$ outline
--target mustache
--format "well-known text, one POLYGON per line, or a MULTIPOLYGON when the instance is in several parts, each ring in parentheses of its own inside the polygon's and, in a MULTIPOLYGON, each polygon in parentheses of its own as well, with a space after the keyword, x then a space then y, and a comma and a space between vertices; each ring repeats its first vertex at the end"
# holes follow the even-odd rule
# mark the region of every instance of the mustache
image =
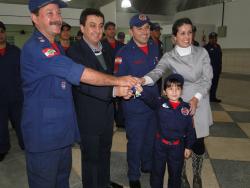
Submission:
POLYGON ((52 21, 48 24, 53 25, 61 26, 62 24, 62 22, 58 21, 52 21))

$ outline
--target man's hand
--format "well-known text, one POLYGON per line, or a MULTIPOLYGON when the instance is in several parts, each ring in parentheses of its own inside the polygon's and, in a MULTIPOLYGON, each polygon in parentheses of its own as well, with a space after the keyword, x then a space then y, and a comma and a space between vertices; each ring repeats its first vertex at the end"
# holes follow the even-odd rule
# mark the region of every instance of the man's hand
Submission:
POLYGON ((189 101, 190 109, 190 115, 194 115, 196 111, 199 100, 195 97, 194 97, 189 101))
POLYGON ((140 82, 139 78, 133 77, 129 75, 130 76, 125 76, 117 77, 117 82, 116 86, 127 86, 131 88, 135 85, 140 82))
POLYGON ((132 91, 131 91, 130 87, 124 86, 115 86, 114 88, 114 92, 115 96, 122 97, 125 99, 128 99, 132 97, 133 95, 132 91))
POLYGON ((191 156, 192 152, 192 150, 185 148, 184 153, 184 158, 187 159, 191 156))

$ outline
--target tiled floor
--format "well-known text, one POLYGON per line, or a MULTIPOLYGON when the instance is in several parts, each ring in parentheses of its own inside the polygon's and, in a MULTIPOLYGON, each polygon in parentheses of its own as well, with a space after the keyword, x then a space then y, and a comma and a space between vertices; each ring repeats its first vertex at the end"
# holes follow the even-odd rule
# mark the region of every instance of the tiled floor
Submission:
MULTIPOLYGON (((203 188, 250 188, 250 103, 239 101, 239 96, 235 97, 232 93, 228 94, 229 89, 227 88, 229 85, 231 90, 236 90, 239 94, 238 90, 241 85, 241 83, 233 86, 227 83, 232 81, 225 76, 222 80, 223 86, 219 90, 219 97, 223 99, 223 104, 211 103, 213 112, 214 122, 210 129, 210 136, 206 138, 207 155, 204 161, 204 167, 202 172, 203 188)), ((12 143, 12 148, 4 161, 0 163, 0 188, 28 188, 25 166, 24 153, 18 148, 13 130, 11 131, 12 143)), ((120 183, 124 185, 124 187, 128 187, 128 181, 126 175, 127 168, 126 157, 126 136, 124 131, 119 129, 114 132, 111 162, 111 172, 112 180, 120 183)), ((81 188, 81 175, 80 154, 79 147, 75 146, 73 149, 73 166, 70 181, 71 188, 81 188)), ((143 173, 141 180, 143 188, 149 188, 149 175, 143 173)), ((187 165, 188 178, 191 183, 192 177, 192 173, 191 162, 189 159, 187 165)), ((244 97, 250 90, 250 89, 244 88, 244 92, 240 93, 244 97)), ((249 87, 249 80, 244 77, 243 83, 248 82, 249 87)), ((242 77, 238 77, 233 81, 237 81, 242 77)), ((165 179, 167 182, 167 173, 165 179)))

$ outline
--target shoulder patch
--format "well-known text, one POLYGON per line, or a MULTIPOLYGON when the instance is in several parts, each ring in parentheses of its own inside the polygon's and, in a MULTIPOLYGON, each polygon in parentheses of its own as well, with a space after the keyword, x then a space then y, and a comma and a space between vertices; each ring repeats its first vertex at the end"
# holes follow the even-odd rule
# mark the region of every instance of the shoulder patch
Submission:
POLYGON ((119 66, 122 62, 122 57, 118 56, 115 58, 114 71, 114 73, 117 73, 119 69, 119 66))
POLYGON ((46 48, 42 50, 43 54, 47 57, 52 57, 58 55, 57 51, 55 49, 51 48, 46 48))

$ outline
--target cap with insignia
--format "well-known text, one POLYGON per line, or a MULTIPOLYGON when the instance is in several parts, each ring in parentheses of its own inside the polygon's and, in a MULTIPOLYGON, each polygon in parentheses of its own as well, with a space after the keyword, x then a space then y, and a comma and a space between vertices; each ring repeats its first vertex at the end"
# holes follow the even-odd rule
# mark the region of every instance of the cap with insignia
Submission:
POLYGON ((140 27, 147 23, 150 23, 150 21, 149 17, 144 14, 137 14, 135 15, 131 18, 129 24, 131 29, 133 26, 140 27))
POLYGON ((161 30, 162 28, 159 23, 155 23, 157 22, 153 23, 151 21, 150 26, 150 30, 152 31, 157 30, 161 30))
POLYGON ((40 9, 40 8, 49 4, 57 4, 60 8, 64 8, 67 7, 67 4, 61 0, 29 0, 29 8, 30 12, 34 12, 35 10, 40 9))

